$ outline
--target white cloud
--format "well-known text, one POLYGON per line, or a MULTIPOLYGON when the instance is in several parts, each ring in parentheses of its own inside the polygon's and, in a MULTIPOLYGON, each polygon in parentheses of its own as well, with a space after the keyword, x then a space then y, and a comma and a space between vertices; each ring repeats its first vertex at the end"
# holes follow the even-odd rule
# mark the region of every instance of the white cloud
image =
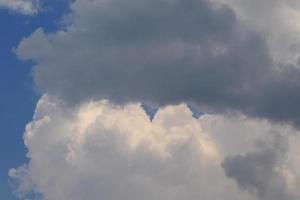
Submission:
POLYGON ((31 15, 35 14, 39 11, 40 7, 39 0, 0 0, 0 7, 19 13, 27 15, 31 15))
MULTIPOLYGON (((94 199, 131 200, 176 200, 213 199, 236 200, 254 200, 257 196, 240 192, 235 182, 226 177, 221 165, 225 157, 229 155, 243 154, 254 151, 258 148, 255 142, 260 138, 267 137, 274 130, 289 132, 289 129, 270 125, 268 122, 259 122, 241 117, 226 117, 207 115, 198 120, 193 118, 192 114, 185 105, 171 106, 160 109, 152 123, 138 104, 130 104, 123 106, 113 105, 106 101, 90 102, 74 108, 65 107, 64 103, 45 95, 39 102, 33 120, 27 125, 24 139, 27 147, 29 161, 28 166, 10 170, 9 174, 12 179, 19 187, 15 192, 21 192, 22 197, 26 198, 26 190, 32 196, 32 189, 42 194, 44 200, 54 200, 58 199, 71 200, 94 199)), ((287 180, 298 180, 297 175, 289 164, 280 161, 286 172, 283 178, 287 180)), ((290 188, 297 187, 296 181, 290 181, 290 188)), ((293 162, 295 166, 299 166, 300 162, 293 162)))
MULTIPOLYGON (((71 200, 93 199, 136 200, 144 199, 149 200, 170 200, 183 199, 192 200, 201 197, 208 199, 250 199, 247 195, 240 195, 234 183, 224 177, 220 164, 222 157, 218 148, 207 133, 203 131, 198 120, 194 119, 188 108, 184 105, 172 107, 167 107, 159 111, 152 124, 140 105, 133 104, 122 107, 112 105, 105 101, 88 103, 72 110, 65 108, 59 103, 45 96, 39 102, 33 121, 28 124, 24 138, 28 151, 29 162, 27 170, 28 175, 34 182, 36 187, 46 200, 54 200, 58 199, 71 200)), ((26 185, 20 188, 27 188, 28 182, 24 180, 24 167, 10 170, 10 175, 14 180, 18 180, 26 185)))

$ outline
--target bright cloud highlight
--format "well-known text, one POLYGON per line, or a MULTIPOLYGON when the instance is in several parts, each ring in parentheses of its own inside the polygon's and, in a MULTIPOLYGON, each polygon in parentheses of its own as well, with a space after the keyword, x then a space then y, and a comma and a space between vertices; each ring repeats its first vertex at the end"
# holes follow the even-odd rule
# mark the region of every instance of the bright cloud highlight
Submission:
MULTIPOLYGON (((58 199, 71 200, 93 199, 134 200, 154 200, 198 199, 253 200, 257 198, 250 193, 241 193, 235 182, 225 176, 224 167, 227 171, 227 165, 234 166, 232 162, 225 159, 228 155, 243 154, 257 149, 255 141, 270 134, 271 127, 267 122, 261 123, 238 117, 228 118, 206 115, 199 120, 192 117, 192 113, 186 105, 169 106, 159 110, 152 123, 139 104, 128 104, 124 106, 118 106, 111 104, 107 101, 89 102, 74 108, 65 107, 63 102, 46 95, 39 102, 32 122, 27 125, 24 138, 28 151, 29 164, 19 168, 10 170, 11 181, 17 185, 16 192, 24 199, 35 192, 38 196, 42 195, 44 200, 54 200, 58 199), (250 130, 243 135, 244 140, 233 140, 234 135, 243 134, 238 131, 252 127, 252 131, 261 130, 252 134, 250 130), (232 139, 224 140, 224 136, 232 139), (236 151, 234 146, 241 150, 236 151), (242 123, 238 125, 237 121, 242 123)), ((270 162, 269 165, 275 168, 280 166, 270 162)), ((287 165, 278 159, 279 165, 287 165)), ((283 184, 287 178, 287 177, 282 175, 283 184)), ((287 172, 294 175, 292 171, 288 168, 287 172)), ((288 184, 284 184, 282 189, 286 189, 288 184)), ((239 175, 229 175, 234 178, 239 175)))

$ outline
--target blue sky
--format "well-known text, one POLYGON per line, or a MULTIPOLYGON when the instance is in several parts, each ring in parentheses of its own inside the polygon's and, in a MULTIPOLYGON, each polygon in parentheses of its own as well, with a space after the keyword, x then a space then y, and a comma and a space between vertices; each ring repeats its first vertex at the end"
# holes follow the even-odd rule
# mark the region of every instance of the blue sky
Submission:
POLYGON ((0 73, 0 113, 1 129, 0 152, 0 193, 1 199, 10 200, 16 199, 11 193, 10 187, 8 183, 8 170, 12 167, 20 165, 26 161, 26 150, 24 146, 22 137, 25 125, 31 120, 38 97, 38 93, 34 90, 34 86, 31 75, 31 67, 32 63, 20 61, 12 50, 17 46, 21 39, 32 33, 36 28, 41 27, 49 31, 54 30, 59 26, 58 21, 60 17, 67 9, 66 5, 62 2, 51 1, 51 5, 46 6, 47 9, 35 16, 29 16, 15 13, 4 9, 0 9, 0 22, 3 27, 1 31, 0 44, 1 44, 0 53, 1 58, 0 63, 1 72, 0 73))

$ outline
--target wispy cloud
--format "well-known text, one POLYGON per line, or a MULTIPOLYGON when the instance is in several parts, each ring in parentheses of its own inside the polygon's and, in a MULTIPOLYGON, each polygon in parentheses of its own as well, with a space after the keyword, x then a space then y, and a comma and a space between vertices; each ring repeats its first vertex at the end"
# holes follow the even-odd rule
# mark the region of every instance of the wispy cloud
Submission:
POLYGON ((0 0, 0 9, 2 6, 2 8, 10 10, 10 11, 26 15, 32 15, 37 14, 40 8, 40 5, 39 0, 0 0))

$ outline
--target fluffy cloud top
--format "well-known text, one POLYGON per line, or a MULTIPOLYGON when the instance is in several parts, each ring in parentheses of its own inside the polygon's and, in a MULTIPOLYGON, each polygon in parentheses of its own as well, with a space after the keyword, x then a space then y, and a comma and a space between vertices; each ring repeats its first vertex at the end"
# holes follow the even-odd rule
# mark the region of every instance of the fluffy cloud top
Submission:
POLYGON ((18 176, 24 169, 23 167, 10 172, 13 178, 20 178, 22 189, 28 190, 26 185, 34 183, 46 200, 63 199, 68 200, 97 199, 132 200, 147 199, 151 200, 156 199, 172 200, 177 199, 196 199, 202 196, 211 199, 221 198, 225 194, 231 199, 238 199, 238 193, 234 185, 225 179, 219 180, 223 175, 218 165, 219 152, 209 135, 202 130, 200 124, 191 115, 190 111, 185 106, 171 107, 160 110, 152 124, 140 105, 128 105, 124 107, 115 107, 106 102, 96 102, 87 104, 73 111, 62 108, 60 104, 45 97, 39 103, 33 121, 26 127, 25 142, 28 148, 28 154, 30 162, 27 170, 31 181, 24 181, 24 176, 18 176), (215 189, 206 187, 207 180, 214 180, 215 189), (234 191, 227 194, 226 190, 234 191))
POLYGON ((204 116, 198 120, 193 117, 186 105, 172 106, 159 110, 152 123, 140 105, 134 104, 123 106, 116 106, 104 101, 87 103, 74 109, 67 108, 60 102, 45 95, 39 102, 32 122, 27 125, 24 137, 28 152, 29 164, 9 171, 13 183, 17 186, 16 191, 20 198, 33 198, 36 193, 36 199, 54 200, 58 199, 71 200, 93 199, 132 200, 146 199, 169 200, 183 199, 190 200, 198 199, 253 200, 257 199, 266 200, 272 199, 260 193, 241 193, 236 184, 225 176, 222 165, 228 176, 235 179, 244 188, 253 187, 273 195, 273 200, 282 200, 281 196, 288 200, 294 200, 286 194, 297 195, 298 175, 294 167, 299 167, 300 160, 287 163, 287 154, 291 155, 299 150, 299 145, 294 145, 297 149, 289 150, 289 143, 283 143, 283 148, 276 149, 278 142, 269 142, 265 137, 271 137, 272 140, 277 141, 277 134, 270 134, 275 127, 277 131, 282 131, 280 141, 289 139, 286 128, 272 126, 268 123, 252 121, 242 117, 226 118, 219 116, 204 116), (263 144, 263 148, 270 146, 268 151, 261 151, 257 144, 263 144), (234 156, 244 152, 246 156, 234 156), (244 135, 240 135, 242 130, 247 130, 244 135), (252 155, 253 150, 259 152, 252 155), (231 138, 226 141, 223 137, 231 138))
POLYGON ((0 0, 0 7, 8 9, 14 12, 15 12, 27 15, 32 15, 37 13, 39 9, 39 0, 0 0))

